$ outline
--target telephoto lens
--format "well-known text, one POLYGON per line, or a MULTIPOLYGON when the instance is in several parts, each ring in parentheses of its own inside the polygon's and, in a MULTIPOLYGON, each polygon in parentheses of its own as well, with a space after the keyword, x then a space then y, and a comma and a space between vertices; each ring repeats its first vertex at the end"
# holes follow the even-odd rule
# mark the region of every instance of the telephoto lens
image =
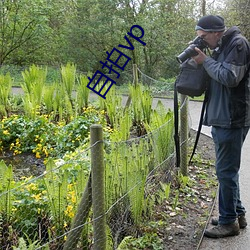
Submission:
POLYGON ((183 52, 176 57, 178 62, 181 63, 182 63, 188 59, 198 54, 195 50, 195 47, 200 48, 198 49, 202 50, 206 48, 207 48, 207 44, 201 37, 197 36, 183 52))

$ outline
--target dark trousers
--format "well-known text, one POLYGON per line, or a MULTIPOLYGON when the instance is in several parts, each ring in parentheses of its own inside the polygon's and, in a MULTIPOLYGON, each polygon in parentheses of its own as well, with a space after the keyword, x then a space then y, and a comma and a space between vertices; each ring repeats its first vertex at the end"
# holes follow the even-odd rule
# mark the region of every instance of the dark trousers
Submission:
POLYGON ((212 127, 212 134, 213 140, 215 144, 216 162, 216 172, 219 183, 219 224, 229 224, 234 222, 238 216, 245 213, 245 209, 242 204, 240 199, 239 178, 239 173, 241 158, 241 154, 242 146, 248 132, 249 127, 231 129, 227 129, 219 127, 212 127))

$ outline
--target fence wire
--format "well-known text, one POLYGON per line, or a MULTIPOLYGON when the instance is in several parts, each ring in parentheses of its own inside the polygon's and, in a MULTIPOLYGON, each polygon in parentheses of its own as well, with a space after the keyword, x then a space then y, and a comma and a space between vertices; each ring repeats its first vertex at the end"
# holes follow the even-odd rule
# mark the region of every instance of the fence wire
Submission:
POLYGON ((157 80, 149 76, 144 73, 138 68, 139 78, 140 76, 139 80, 142 84, 149 87, 154 94, 165 95, 169 96, 173 95, 174 88, 174 84, 173 80, 168 80, 164 79, 160 80, 157 80))
MULTIPOLYGON (((80 229, 81 233, 77 241, 77 249, 91 249, 93 242, 93 222, 91 208, 84 208, 87 215, 80 217, 77 227, 71 228, 75 216, 83 193, 86 188, 92 189, 87 184, 90 170, 89 161, 70 161, 48 162, 44 173, 38 177, 24 178, 20 186, 9 190, 6 185, 6 191, 0 194, 1 210, 11 215, 6 217, 2 213, 1 222, 1 249, 11 249, 15 246, 29 242, 37 249, 63 249, 67 237, 70 233, 80 229)), ((136 230, 141 221, 153 216, 154 212, 153 205, 160 189, 160 183, 170 182, 174 164, 173 139, 166 142, 163 136, 171 125, 167 123, 151 133, 145 136, 131 140, 119 142, 105 142, 105 182, 107 231, 110 245, 108 249, 116 249, 125 237, 131 235, 136 235, 136 230), (160 163, 159 158, 163 159, 160 163)), ((88 158, 90 148, 81 152, 82 159, 88 158)), ((8 187, 11 187, 11 177, 8 187)), ((91 189, 86 191, 91 193, 91 189)))
MULTIPOLYGON (((44 171, 41 175, 35 176, 16 178, 14 169, 1 161, 0 165, 0 212, 0 243, 1 249, 50 249, 54 250, 61 249, 93 249, 93 224, 101 218, 93 219, 91 189, 91 172, 90 151, 93 146, 88 148, 78 149, 74 153, 74 157, 67 155, 63 159, 54 161, 50 159, 43 165, 39 167, 44 171), (71 234, 71 243, 65 245, 71 234), (20 183, 19 187, 14 187, 16 182, 20 183)), ((138 232, 138 225, 154 216, 154 205, 161 197, 161 183, 170 183, 173 177, 175 162, 175 157, 173 135, 173 115, 166 123, 142 136, 123 141, 114 142, 110 140, 104 139, 104 143, 105 175, 105 208, 107 239, 106 238, 107 249, 117 249, 126 237, 135 236, 143 232, 138 232)), ((156 81, 140 72, 144 80, 156 81)))

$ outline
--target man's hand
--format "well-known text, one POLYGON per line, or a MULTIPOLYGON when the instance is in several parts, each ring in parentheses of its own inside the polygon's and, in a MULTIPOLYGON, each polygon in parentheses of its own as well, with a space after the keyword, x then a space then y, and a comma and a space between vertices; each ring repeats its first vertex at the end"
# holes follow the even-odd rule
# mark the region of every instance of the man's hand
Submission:
POLYGON ((203 63, 207 56, 198 48, 196 46, 195 49, 198 54, 197 56, 192 57, 196 62, 198 64, 203 64, 203 63))

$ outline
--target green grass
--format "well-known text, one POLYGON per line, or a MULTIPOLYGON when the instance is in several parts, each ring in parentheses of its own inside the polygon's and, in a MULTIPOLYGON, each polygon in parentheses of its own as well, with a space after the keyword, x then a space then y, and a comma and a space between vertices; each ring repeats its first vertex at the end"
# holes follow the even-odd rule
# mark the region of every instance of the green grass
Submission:
MULTIPOLYGON (((22 72, 29 69, 30 66, 26 66, 8 65, 2 65, 0 69, 0 74, 6 74, 9 72, 13 80, 13 86, 20 86, 23 81, 22 72)), ((60 81, 60 68, 58 67, 47 67, 47 76, 46 80, 48 84, 60 81)), ((47 66, 41 66, 40 67, 44 68, 47 66)))

